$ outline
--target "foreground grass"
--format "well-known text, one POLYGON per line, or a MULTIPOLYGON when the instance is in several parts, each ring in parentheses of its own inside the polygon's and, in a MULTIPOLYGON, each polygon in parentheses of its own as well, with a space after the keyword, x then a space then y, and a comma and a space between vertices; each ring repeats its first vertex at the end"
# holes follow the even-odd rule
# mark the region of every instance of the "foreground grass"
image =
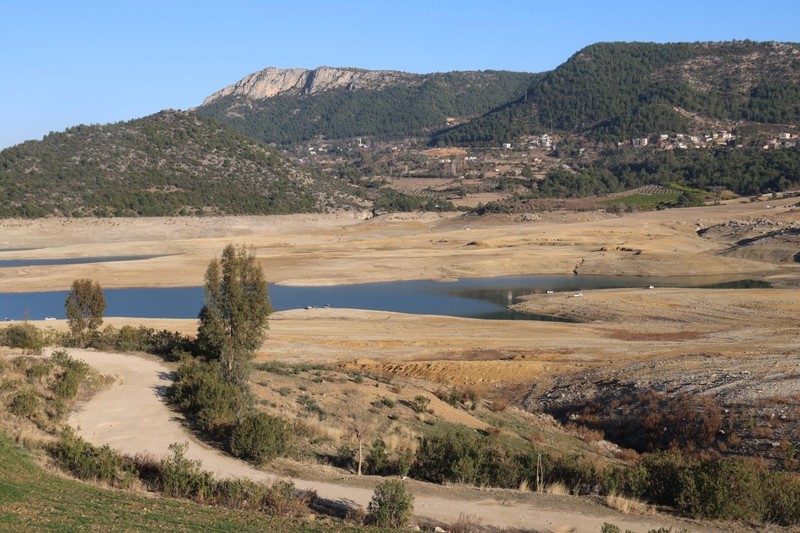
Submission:
POLYGON ((349 527, 340 522, 317 523, 271 517, 261 513, 237 511, 101 488, 56 475, 37 466, 28 452, 14 443, 4 434, 0 432, 0 531, 259 531, 294 532, 379 531, 371 528, 349 527))

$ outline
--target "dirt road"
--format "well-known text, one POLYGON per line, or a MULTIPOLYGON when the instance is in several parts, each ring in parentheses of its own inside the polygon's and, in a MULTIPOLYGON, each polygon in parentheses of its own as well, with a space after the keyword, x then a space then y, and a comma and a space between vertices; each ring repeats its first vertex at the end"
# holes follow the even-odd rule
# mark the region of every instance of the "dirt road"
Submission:
MULTIPOLYGON (((167 453, 170 442, 189 442, 187 457, 202 461, 203 467, 219 477, 246 477, 256 480, 273 480, 275 476, 228 456, 197 441, 185 430, 183 416, 168 409, 162 400, 162 393, 171 381, 170 369, 157 359, 140 356, 99 352, 88 350, 70 350, 73 356, 85 361, 101 373, 115 378, 113 385, 92 398, 70 417, 69 422, 82 437, 95 444, 107 444, 126 454, 148 453, 160 457, 167 453)), ((462 514, 478 516, 484 525, 523 531, 557 531, 598 532, 604 522, 612 522, 624 529, 643 531, 659 527, 687 528, 693 531, 719 531, 723 530, 661 515, 623 515, 600 505, 588 498, 527 494, 514 491, 484 490, 460 487, 440 487, 409 480, 409 487, 415 493, 415 515, 445 524, 453 522, 462 514)), ((319 496, 328 500, 366 506, 372 495, 372 488, 363 481, 344 478, 335 483, 292 479, 299 488, 316 490, 319 496)))

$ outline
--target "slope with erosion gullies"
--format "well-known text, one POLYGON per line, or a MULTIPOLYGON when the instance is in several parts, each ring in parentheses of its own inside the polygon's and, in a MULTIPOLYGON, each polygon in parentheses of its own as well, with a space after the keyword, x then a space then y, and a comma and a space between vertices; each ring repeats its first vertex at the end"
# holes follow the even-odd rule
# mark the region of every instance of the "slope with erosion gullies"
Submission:
POLYGON ((163 111, 144 118, 108 125, 76 126, 59 133, 51 133, 41 141, 29 141, 0 152, 0 216, 40 217, 53 215, 80 216, 155 216, 205 214, 275 214, 322 211, 354 206, 357 202, 348 189, 334 179, 296 165, 273 149, 214 121, 191 112, 163 111))
POLYGON ((466 121, 486 113, 524 94, 536 74, 498 71, 453 72, 426 74, 321 67, 313 71, 298 69, 268 69, 252 74, 207 98, 196 112, 218 119, 245 134, 266 142, 294 143, 320 136, 331 139, 361 136, 397 136, 427 134, 447 127, 449 123, 466 121))
POLYGON ((599 139, 619 140, 659 133, 687 132, 692 126, 693 117, 777 124, 800 125, 800 50, 792 44, 769 42, 735 41, 715 43, 598 43, 581 50, 558 68, 535 79, 525 97, 510 103, 504 108, 439 135, 434 141, 440 144, 454 144, 477 141, 506 141, 523 134, 539 133, 550 129, 587 133, 599 139))

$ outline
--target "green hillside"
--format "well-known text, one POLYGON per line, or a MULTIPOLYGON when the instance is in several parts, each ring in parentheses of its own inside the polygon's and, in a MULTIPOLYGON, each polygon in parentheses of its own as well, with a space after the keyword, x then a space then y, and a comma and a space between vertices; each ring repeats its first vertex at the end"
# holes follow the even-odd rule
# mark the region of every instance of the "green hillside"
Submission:
POLYGON ((550 130, 586 134, 597 139, 611 141, 646 135, 689 131, 696 117, 724 120, 743 120, 774 124, 800 124, 800 52, 795 45, 767 42, 736 41, 720 43, 599 43, 585 48, 554 70, 534 79, 525 98, 515 100, 504 107, 472 122, 452 129, 437 136, 436 143, 444 144, 511 140, 522 134, 532 134, 550 130))
POLYGON ((407 75, 388 86, 354 89, 344 86, 309 94, 301 93, 282 93, 268 98, 254 99, 239 95, 229 95, 215 100, 198 108, 197 113, 215 118, 245 134, 264 141, 284 144, 293 143, 321 136, 331 139, 361 136, 381 136, 386 137, 427 134, 447 127, 449 118, 461 122, 484 114, 522 95, 535 74, 494 71, 479 72, 455 72, 424 75, 407 75))
POLYGON ((189 214, 274 214, 318 211, 350 205, 353 199, 344 187, 334 180, 298 166, 271 148, 212 120, 190 112, 164 111, 144 118, 116 124, 71 127, 62 133, 51 133, 41 141, 31 141, 0 151, 0 216, 38 217, 51 215, 82 216, 151 216, 189 214))

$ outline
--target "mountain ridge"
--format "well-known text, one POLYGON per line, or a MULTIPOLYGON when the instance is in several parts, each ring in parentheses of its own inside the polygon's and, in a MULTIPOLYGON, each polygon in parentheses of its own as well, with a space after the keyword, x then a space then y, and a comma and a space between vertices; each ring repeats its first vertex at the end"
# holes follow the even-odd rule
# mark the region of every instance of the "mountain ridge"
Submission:
POLYGON ((344 67, 321 66, 314 69, 269 67, 253 73, 205 98, 202 105, 208 105, 225 96, 242 96, 254 101, 288 93, 294 95, 310 95, 329 90, 340 88, 346 88, 350 90, 363 89, 375 90, 397 83, 421 84, 425 76, 392 70, 372 70, 344 67))

